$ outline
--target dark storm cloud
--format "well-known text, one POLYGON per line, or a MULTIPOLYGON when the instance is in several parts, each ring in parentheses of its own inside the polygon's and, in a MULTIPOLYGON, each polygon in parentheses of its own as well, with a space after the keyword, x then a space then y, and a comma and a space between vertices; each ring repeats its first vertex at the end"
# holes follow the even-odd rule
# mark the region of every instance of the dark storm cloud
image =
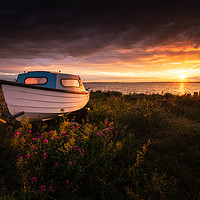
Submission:
POLYGON ((163 45, 170 42, 174 43, 187 40, 191 40, 191 45, 198 49, 200 42, 200 15, 198 1, 193 0, 171 1, 150 1, 105 1, 101 0, 93 1, 80 1, 76 0, 70 1, 44 1, 28 0, 30 1, 20 0, 16 1, 12 0, 1 0, 0 13, 0 58, 23 58, 30 59, 46 57, 56 59, 62 59, 68 56, 87 56, 110 46, 117 48, 124 48, 129 49, 133 48, 139 44, 145 49, 145 48, 157 45, 163 45))

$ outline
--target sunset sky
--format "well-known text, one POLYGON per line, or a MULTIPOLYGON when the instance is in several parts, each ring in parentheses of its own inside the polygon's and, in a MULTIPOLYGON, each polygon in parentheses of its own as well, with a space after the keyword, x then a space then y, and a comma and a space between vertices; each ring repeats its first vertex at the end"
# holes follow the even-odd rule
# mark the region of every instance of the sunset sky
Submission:
POLYGON ((200 82, 200 1, 196 0, 173 0, 152 0, 146 1, 142 0, 134 1, 121 0, 117 1, 109 0, 96 0, 91 1, 87 0, 60 1, 14 0, 0 0, 1 4, 0 9, 0 78, 9 77, 14 77, 19 73, 38 70, 47 71, 60 71, 63 73, 78 74, 82 77, 83 81, 113 81, 138 82, 181 81, 200 82))

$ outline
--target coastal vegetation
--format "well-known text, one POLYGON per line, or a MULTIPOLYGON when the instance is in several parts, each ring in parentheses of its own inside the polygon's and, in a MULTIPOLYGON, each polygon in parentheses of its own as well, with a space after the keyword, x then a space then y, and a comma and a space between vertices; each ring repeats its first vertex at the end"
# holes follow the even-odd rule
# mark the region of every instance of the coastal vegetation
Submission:
MULTIPOLYGON (((14 119, 10 124, 0 123, 0 199, 9 200, 39 199, 44 200, 50 199, 105 200, 110 199, 157 200, 166 199, 175 200, 192 199, 196 200, 200 198, 200 96, 178 96, 169 94, 159 95, 132 94, 124 95, 118 92, 104 92, 98 91, 91 93, 91 98, 87 106, 91 108, 86 115, 80 116, 75 113, 44 122, 38 121, 30 123, 27 117, 21 124, 14 119)), ((1 106, 5 102, 1 92, 0 100, 1 106)), ((1 116, 3 120, 8 121, 7 117, 1 116)))

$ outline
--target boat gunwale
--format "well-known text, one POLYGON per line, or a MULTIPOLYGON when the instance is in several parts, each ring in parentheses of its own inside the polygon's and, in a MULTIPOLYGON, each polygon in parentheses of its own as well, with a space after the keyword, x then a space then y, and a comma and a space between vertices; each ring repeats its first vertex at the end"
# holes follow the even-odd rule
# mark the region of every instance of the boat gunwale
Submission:
POLYGON ((33 85, 29 85, 24 83, 19 83, 11 81, 1 80, 0 81, 0 85, 4 85, 2 84, 9 85, 22 87, 36 89, 50 91, 52 91, 66 93, 82 94, 90 94, 91 91, 90 90, 82 91, 78 92, 80 91, 75 91, 67 90, 52 88, 45 87, 33 85))

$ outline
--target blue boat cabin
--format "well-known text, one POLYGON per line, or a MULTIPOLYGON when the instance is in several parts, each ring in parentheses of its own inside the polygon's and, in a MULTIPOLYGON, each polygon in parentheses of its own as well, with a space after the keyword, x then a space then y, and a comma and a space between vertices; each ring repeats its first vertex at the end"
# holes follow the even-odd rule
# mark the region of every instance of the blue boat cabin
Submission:
POLYGON ((80 78, 81 77, 77 75, 65 74, 52 72, 44 71, 34 71, 30 72, 24 73, 18 75, 17 80, 18 83, 23 83, 33 85, 50 88, 59 89, 64 89, 71 88, 81 90, 85 90, 85 89, 80 78))

